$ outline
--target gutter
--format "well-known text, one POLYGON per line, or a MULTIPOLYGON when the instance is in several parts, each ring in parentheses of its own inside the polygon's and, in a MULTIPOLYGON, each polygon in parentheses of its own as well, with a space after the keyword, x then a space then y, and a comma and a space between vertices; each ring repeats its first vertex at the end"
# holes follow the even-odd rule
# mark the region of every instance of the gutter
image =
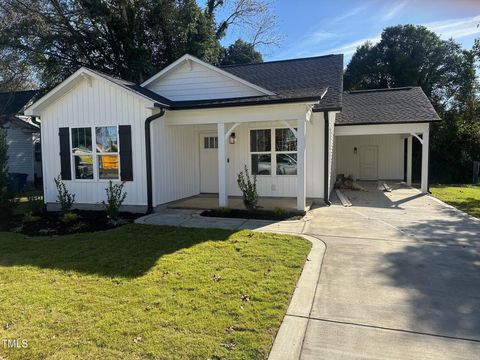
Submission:
POLYGON ((331 205, 329 198, 329 192, 330 194, 329 187, 329 126, 328 111, 324 111, 324 122, 325 126, 324 131, 324 201, 327 206, 331 205))
POLYGON ((145 123, 145 138, 146 160, 146 165, 147 187, 147 210, 146 214, 149 214, 153 212, 153 207, 152 174, 152 165, 151 142, 151 123, 155 120, 161 117, 165 114, 165 108, 159 104, 155 102, 154 106, 160 109, 159 113, 152 115, 146 118, 145 123))

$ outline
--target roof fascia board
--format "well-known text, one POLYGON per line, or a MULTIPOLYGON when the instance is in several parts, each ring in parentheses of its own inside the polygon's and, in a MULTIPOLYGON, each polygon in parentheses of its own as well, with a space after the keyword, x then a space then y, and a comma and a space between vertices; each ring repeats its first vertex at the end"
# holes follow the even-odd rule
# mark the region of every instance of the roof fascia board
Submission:
POLYGON ((241 83, 262 93, 266 95, 276 95, 276 94, 268 90, 239 77, 221 69, 217 67, 207 63, 189 54, 186 54, 178 59, 155 75, 145 81, 140 85, 143 87, 147 86, 153 82, 167 75, 171 71, 186 61, 192 67, 191 63, 193 62, 205 67, 210 70, 227 77, 231 79, 241 83))
POLYGON ((38 116, 39 112, 38 111, 42 109, 52 102, 58 99, 69 91, 80 81, 87 76, 99 80, 106 81, 111 84, 113 84, 121 89, 130 93, 134 96, 143 101, 147 101, 152 107, 155 101, 138 93, 132 89, 129 89, 106 77, 100 75, 84 67, 81 67, 61 83, 55 87, 45 95, 27 108, 25 109, 24 114, 31 116, 38 116))

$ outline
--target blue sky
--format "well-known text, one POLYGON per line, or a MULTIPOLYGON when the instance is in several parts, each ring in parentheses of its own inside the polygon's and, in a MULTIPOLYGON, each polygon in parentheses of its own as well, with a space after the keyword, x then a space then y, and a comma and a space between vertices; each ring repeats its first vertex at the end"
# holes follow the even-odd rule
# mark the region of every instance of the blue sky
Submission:
MULTIPOLYGON (((383 29, 388 26, 400 24, 415 24, 424 25, 439 34, 443 38, 453 38, 467 48, 471 48, 474 39, 480 36, 480 0, 278 0, 273 3, 272 13, 278 17, 278 28, 284 37, 279 48, 271 47, 263 51, 265 60, 273 60, 313 56, 335 53, 344 53, 346 64, 357 47, 368 40, 377 42, 383 29)), ((224 40, 227 44, 240 34, 233 31, 233 35, 224 40)))

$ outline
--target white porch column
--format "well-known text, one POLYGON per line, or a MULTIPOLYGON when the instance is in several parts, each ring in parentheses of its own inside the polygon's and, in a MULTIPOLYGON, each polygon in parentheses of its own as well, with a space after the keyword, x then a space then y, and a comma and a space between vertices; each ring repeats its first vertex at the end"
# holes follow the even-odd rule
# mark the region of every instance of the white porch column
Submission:
POLYGON ((407 185, 411 186, 412 184, 412 151, 413 137, 411 136, 410 135, 407 139, 407 174, 406 179, 407 185))
POLYGON ((306 119, 299 119, 297 122, 297 187, 297 210, 304 211, 306 206, 306 119))
POLYGON ((226 152, 225 129, 225 123, 218 123, 217 127, 218 143, 218 175, 219 179, 218 183, 219 199, 219 207, 227 207, 228 203, 228 200, 226 186, 226 152))
POLYGON ((429 129, 427 129, 422 135, 422 160, 421 183, 421 192, 424 194, 428 193, 428 174, 429 168, 428 170, 429 156, 429 129))

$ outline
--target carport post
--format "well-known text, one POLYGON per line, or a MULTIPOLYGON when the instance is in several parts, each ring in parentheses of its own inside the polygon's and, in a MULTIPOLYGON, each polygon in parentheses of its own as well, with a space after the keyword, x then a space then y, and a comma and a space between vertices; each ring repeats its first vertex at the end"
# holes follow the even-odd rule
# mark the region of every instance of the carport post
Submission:
POLYGON ((421 191, 424 195, 428 193, 428 183, 429 175, 428 177, 429 165, 429 129, 428 127, 426 131, 422 133, 422 160, 421 183, 421 191))
POLYGON ((411 186, 412 184, 412 149, 413 139, 411 135, 407 138, 407 175, 406 182, 407 180, 407 185, 411 186))
POLYGON ((218 179, 219 203, 219 207, 227 207, 226 177, 226 152, 225 129, 225 123, 218 123, 217 127, 218 143, 218 179))
POLYGON ((297 152, 298 156, 297 161, 297 210, 305 211, 306 201, 306 136, 306 119, 299 119, 297 122, 297 152))

